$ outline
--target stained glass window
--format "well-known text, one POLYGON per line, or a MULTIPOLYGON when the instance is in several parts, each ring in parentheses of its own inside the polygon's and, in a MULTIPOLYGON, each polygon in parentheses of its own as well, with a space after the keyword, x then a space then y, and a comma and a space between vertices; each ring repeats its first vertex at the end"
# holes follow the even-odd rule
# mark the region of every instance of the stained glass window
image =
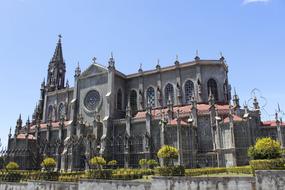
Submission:
POLYGON ((216 81, 213 79, 209 79, 207 84, 208 86, 208 96, 210 93, 210 89, 211 91, 211 92, 217 102, 218 98, 218 90, 216 81))
POLYGON ((185 95, 185 99, 186 103, 190 103, 191 99, 191 98, 194 94, 194 83, 192 81, 188 80, 188 82, 187 80, 184 87, 185 95))
POLYGON ((90 90, 92 91, 89 91, 85 97, 84 102, 85 107, 89 110, 91 111, 95 111, 95 110, 98 105, 100 101, 100 96, 99 92, 95 90, 90 90))
POLYGON ((165 104, 167 104, 169 99, 169 96, 173 104, 174 98, 174 89, 172 84, 168 83, 165 88, 165 104))
POLYGON ((153 87, 149 87, 147 90, 147 104, 149 104, 149 106, 154 107, 155 105, 155 91, 153 87))

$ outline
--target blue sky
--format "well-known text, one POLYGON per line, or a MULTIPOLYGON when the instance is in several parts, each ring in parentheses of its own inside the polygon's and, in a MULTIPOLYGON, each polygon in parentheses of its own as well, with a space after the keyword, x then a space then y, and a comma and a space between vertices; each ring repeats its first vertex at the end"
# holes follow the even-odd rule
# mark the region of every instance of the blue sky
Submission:
POLYGON ((91 63, 92 57, 97 57, 98 62, 106 65, 112 51, 116 60, 116 68, 125 73, 132 73, 137 71, 141 62, 144 70, 154 68, 158 58, 162 66, 173 64, 177 53, 181 62, 193 60, 197 48, 202 59, 217 59, 221 50, 227 60, 231 85, 235 87, 241 99, 241 103, 250 99, 252 89, 258 88, 268 102, 265 108, 269 114, 263 113, 264 119, 269 119, 274 112, 279 101, 281 108, 285 109, 285 91, 283 87, 285 63, 284 59, 285 49, 285 0, 177 0, 173 1, 157 0, 84 0, 80 1, 70 0, 0 0, 0 73, 0 85, 1 89, 0 98, 1 107, 0 112, 1 138, 3 143, 6 143, 9 126, 14 132, 15 122, 21 112, 25 121, 32 113, 39 96, 39 90, 41 82, 46 75, 48 63, 52 56, 56 43, 58 33, 63 35, 63 46, 64 56, 67 66, 67 77, 72 85, 74 70, 79 60, 82 69, 86 69, 91 63))

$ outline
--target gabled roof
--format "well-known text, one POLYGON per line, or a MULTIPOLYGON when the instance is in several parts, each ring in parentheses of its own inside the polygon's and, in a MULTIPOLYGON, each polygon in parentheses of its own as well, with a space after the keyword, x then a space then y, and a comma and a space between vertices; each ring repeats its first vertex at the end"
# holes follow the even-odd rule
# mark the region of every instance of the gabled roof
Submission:
POLYGON ((94 63, 90 65, 80 76, 81 79, 81 77, 85 77, 87 76, 96 74, 103 73, 107 72, 107 68, 97 63, 94 63))

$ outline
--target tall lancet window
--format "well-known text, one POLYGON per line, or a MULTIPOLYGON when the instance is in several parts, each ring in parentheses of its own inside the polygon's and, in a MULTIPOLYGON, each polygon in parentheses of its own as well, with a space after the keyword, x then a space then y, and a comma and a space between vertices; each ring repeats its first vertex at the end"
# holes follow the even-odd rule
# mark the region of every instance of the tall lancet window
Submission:
POLYGON ((133 111, 137 111, 138 107, 137 109, 137 92, 135 90, 131 90, 130 95, 130 102, 131 110, 133 111))
POLYGON ((217 102, 218 100, 218 90, 216 81, 213 79, 209 79, 207 84, 208 88, 208 96, 210 93, 210 89, 211 91, 211 92, 217 102))
POLYGON ((59 120, 63 117, 65 117, 65 108, 63 103, 60 103, 59 107, 58 108, 58 120, 59 120))
POLYGON ((118 110, 122 110, 122 92, 120 88, 117 93, 117 108, 118 110))
POLYGON ((184 88, 185 96, 185 100, 188 105, 191 101, 191 98, 194 94, 194 84, 191 80, 187 80, 189 81, 186 81, 184 88))
POLYGON ((48 109, 47 120, 52 120, 53 118, 52 119, 53 115, 53 106, 51 105, 49 105, 48 109))
POLYGON ((168 83, 165 87, 165 91, 164 89, 165 93, 165 104, 167 104, 169 99, 169 96, 172 102, 173 104, 174 102, 174 89, 172 84, 168 83))
POLYGON ((147 90, 146 97, 147 95, 147 106, 155 107, 155 91, 153 87, 149 87, 147 90))

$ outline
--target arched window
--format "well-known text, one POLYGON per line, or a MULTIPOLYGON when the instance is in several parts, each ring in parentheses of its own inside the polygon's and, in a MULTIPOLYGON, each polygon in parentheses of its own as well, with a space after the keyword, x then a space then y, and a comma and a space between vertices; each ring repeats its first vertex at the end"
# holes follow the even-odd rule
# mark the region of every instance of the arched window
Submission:
POLYGON ((130 102, 131 110, 133 111, 137 111, 137 92, 134 90, 133 89, 130 93, 130 102))
POLYGON ((48 113, 47 118, 48 120, 52 120, 53 114, 53 106, 51 105, 49 105, 48 109, 48 113))
POLYGON ((147 99, 147 104, 149 104, 149 106, 154 107, 155 105, 155 91, 153 87, 149 87, 147 90, 147 95, 146 93, 147 99))
POLYGON ((191 99, 194 94, 194 83, 190 80, 186 81, 186 82, 184 86, 185 98, 185 100, 187 104, 190 103, 191 99))
POLYGON ((211 92, 217 102, 218 100, 218 90, 216 81, 213 79, 209 79, 207 84, 208 88, 208 96, 210 93, 210 89, 211 91, 211 92))
POLYGON ((58 108, 58 119, 61 119, 61 117, 65 117, 65 107, 63 103, 60 103, 59 107, 58 108))
POLYGON ((118 110, 122 110, 122 92, 120 88, 117 93, 117 108, 118 110))
POLYGON ((173 104, 174 98, 174 89, 172 84, 168 83, 165 87, 165 101, 166 105, 169 99, 169 96, 173 104))

